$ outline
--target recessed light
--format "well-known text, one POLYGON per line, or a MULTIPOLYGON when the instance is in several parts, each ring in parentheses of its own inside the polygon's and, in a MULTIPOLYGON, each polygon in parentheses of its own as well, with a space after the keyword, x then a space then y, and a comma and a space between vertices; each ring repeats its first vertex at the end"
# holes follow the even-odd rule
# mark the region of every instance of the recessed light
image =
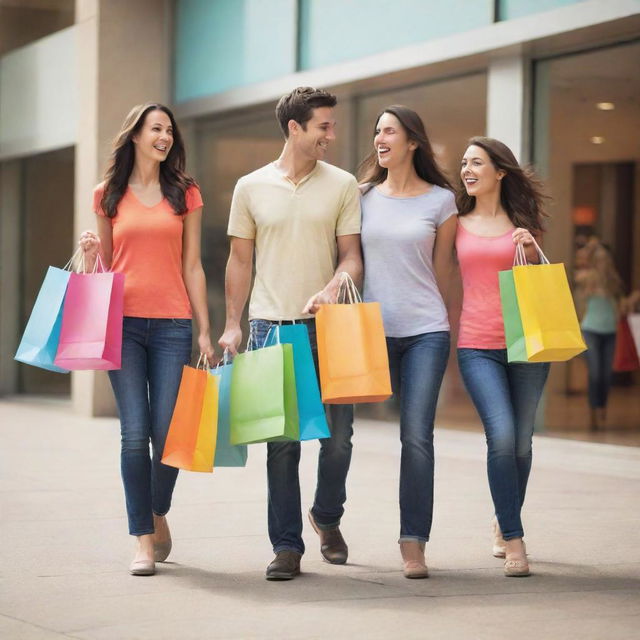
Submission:
POLYGON ((610 111, 615 109, 615 104, 611 102, 598 102, 600 103, 596 103, 596 108, 603 111, 610 111))
POLYGON ((593 136, 590 138, 590 142, 597 145, 602 144, 605 142, 605 138, 601 136, 593 136))

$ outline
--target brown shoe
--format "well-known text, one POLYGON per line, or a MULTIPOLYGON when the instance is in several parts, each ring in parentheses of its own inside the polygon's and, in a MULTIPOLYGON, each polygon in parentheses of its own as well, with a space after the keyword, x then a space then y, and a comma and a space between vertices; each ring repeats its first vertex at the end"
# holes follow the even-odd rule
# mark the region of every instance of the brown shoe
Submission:
POLYGON ((326 530, 320 528, 315 521, 311 509, 308 514, 309 520, 313 528, 320 537, 321 549, 321 554, 324 560, 332 564, 345 564, 348 556, 348 547, 342 535, 338 526, 326 530))
POLYGON ((300 566, 301 554, 291 550, 285 550, 277 552, 275 557, 266 570, 266 579, 275 581, 290 580, 300 574, 300 566))
POLYGON ((412 579, 429 578, 428 569, 425 562, 425 553, 424 555, 425 544, 416 540, 408 540, 406 541, 400 541, 400 547, 403 564, 403 571, 404 577, 412 579))

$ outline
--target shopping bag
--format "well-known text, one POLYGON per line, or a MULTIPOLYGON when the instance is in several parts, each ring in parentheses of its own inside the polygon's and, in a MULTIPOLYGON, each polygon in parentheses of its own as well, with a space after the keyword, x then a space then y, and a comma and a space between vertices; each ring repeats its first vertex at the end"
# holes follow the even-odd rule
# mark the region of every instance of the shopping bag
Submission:
MULTIPOLYGON (((583 340, 563 263, 551 264, 536 244, 542 262, 537 265, 527 265, 524 250, 520 244, 516 248, 516 262, 512 269, 513 279, 524 339, 526 354, 520 348, 517 356, 523 358, 514 360, 510 358, 508 346, 508 361, 544 362, 565 361, 586 350, 586 346, 583 340)), ((500 281, 505 281, 505 276, 499 276, 500 281)), ((505 324, 505 336, 508 330, 505 324)))
POLYGON ((214 467, 246 467, 248 449, 246 445, 231 445, 230 440, 230 398, 231 380, 233 363, 226 361, 226 352, 224 364, 215 368, 210 371, 218 382, 218 392, 219 396, 217 434, 214 463, 214 467))
POLYGON ((632 313, 627 315, 627 319, 629 326, 630 331, 632 335, 636 349, 636 351, 640 356, 640 313, 632 313))
POLYGON ((621 316, 618 321, 617 328, 615 349, 612 369, 616 372, 634 371, 640 367, 640 363, 634 339, 626 316, 621 316))
POLYGON ((70 271, 50 266, 47 271, 34 305, 15 356, 18 361, 55 372, 69 373, 67 369, 54 365, 59 340, 62 318, 63 304, 70 276, 70 271))
POLYGON ((270 332, 265 342, 265 346, 279 343, 292 345, 295 376, 295 382, 299 420, 300 440, 327 438, 331 436, 321 398, 309 339, 308 330, 305 324, 294 324, 280 326, 276 325, 275 330, 270 332))
POLYGON ((95 270, 91 273, 71 273, 69 280, 62 317, 62 323, 57 353, 54 361, 57 366, 72 370, 106 370, 119 369, 121 365, 123 310, 124 274, 106 271, 98 256, 95 270))
POLYGON ((316 315, 317 342, 322 401, 329 404, 344 404, 383 401, 392 395, 387 351, 380 305, 376 302, 363 303, 351 278, 345 273, 340 281, 338 300, 349 303, 323 304, 316 315))
POLYGON ((499 271, 499 284, 506 345, 508 362, 527 362, 527 355, 525 339, 516 292, 514 279, 512 270, 499 271))
POLYGON ((177 398, 162 456, 162 463, 185 470, 203 472, 212 472, 216 445, 218 401, 218 385, 215 377, 200 367, 200 361, 196 367, 184 366, 177 398))
POLYGON ((293 347, 289 344, 279 344, 261 348, 237 355, 233 361, 230 408, 230 442, 235 445, 282 440, 299 440, 299 426, 293 357, 293 347))

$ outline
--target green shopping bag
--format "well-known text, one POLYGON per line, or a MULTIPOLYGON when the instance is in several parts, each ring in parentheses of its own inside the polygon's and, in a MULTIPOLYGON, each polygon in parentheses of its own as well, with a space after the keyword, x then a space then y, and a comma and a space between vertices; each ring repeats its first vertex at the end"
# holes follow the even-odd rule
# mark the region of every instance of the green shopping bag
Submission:
POLYGON ((513 273, 512 269, 499 272, 499 283, 503 320, 505 332, 505 339, 507 350, 508 362, 528 362, 525 337, 518 302, 513 273))
POLYGON ((230 443, 234 445, 283 440, 299 440, 299 421, 297 404, 292 344, 277 344, 272 346, 245 352, 235 357, 233 364, 231 386, 230 417, 230 443))

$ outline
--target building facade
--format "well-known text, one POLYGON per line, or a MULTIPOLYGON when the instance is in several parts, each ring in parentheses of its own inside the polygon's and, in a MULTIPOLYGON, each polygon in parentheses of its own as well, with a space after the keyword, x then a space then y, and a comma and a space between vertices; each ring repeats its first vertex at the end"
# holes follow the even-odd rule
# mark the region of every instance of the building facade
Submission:
MULTIPOLYGON (((593 230, 611 247, 627 287, 640 289, 640 0, 196 0, 0 0, 0 262, 2 286, 0 300, 1 393, 70 393, 78 410, 91 415, 110 414, 114 408, 105 374, 85 372, 64 376, 27 368, 11 358, 47 265, 66 263, 80 230, 93 227, 90 193, 104 170, 111 140, 131 105, 153 99, 173 106, 188 143, 189 169, 201 185, 204 201, 203 260, 207 274, 214 335, 218 335, 224 322, 223 277, 227 253, 226 224, 233 186, 238 177, 277 157, 283 142, 272 111, 278 98, 300 84, 322 87, 338 94, 338 136, 329 161, 353 172, 370 148, 376 115, 385 105, 403 103, 421 113, 440 162, 454 178, 468 137, 481 134, 503 139, 523 162, 531 162, 545 180, 553 200, 545 248, 549 258, 571 268, 577 236, 593 230)), ((547 408, 585 385, 582 362, 554 366, 547 394, 547 408)), ((453 361, 441 397, 442 408, 452 414, 466 401, 453 361)))

